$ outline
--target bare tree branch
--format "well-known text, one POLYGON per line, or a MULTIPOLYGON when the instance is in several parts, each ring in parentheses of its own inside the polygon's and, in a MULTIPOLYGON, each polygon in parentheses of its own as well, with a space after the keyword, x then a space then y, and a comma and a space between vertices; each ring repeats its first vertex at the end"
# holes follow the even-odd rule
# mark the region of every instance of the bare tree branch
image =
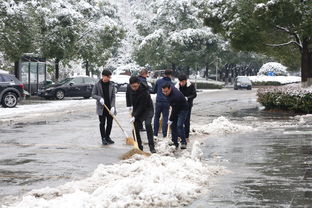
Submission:
POLYGON ((287 43, 273 44, 265 44, 265 45, 273 47, 279 47, 286 46, 292 44, 294 44, 300 47, 301 47, 300 44, 299 44, 295 41, 291 40, 293 41, 285 42, 287 43))
MULTIPOLYGON (((281 27, 283 26, 276 25, 275 27, 280 30, 285 32, 293 36, 294 36, 294 37, 296 41, 293 41, 287 42, 291 44, 292 43, 296 44, 301 50, 302 48, 302 42, 298 33, 296 32, 291 31, 291 30, 286 27, 281 27)), ((284 43, 287 45, 289 44, 284 43)), ((283 46, 282 44, 281 46, 283 46)))
POLYGON ((288 28, 277 25, 275 27, 280 30, 284 31, 288 33, 292 33, 288 28))

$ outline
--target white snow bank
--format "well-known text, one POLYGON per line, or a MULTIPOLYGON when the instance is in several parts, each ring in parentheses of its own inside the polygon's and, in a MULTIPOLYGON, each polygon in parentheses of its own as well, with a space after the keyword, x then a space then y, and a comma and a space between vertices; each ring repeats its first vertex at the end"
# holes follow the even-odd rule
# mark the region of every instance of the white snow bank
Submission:
MULTIPOLYGON (((75 109, 78 110, 88 106, 93 107, 95 112, 95 102, 97 102, 93 99, 77 99, 75 100, 61 100, 43 101, 42 103, 26 104, 19 104, 14 108, 1 108, 0 106, 0 120, 3 119, 13 118, 18 117, 25 116, 29 117, 34 116, 37 114, 44 115, 47 113, 51 112, 55 112, 66 113, 66 111, 71 111, 75 109)), ((116 101, 124 101, 126 97, 122 94, 117 94, 116 97, 116 101)), ((117 106, 117 111, 118 109, 118 104, 117 106)))
POLYGON ((263 76, 248 76, 249 79, 253 82, 278 82, 282 84, 294 83, 299 82, 301 81, 301 77, 297 76, 267 76, 261 75, 263 76))
MULTIPOLYGON (((50 208, 55 207, 59 208, 66 207, 82 208, 91 207, 112 207, 117 208, 130 207, 181 207, 188 204, 207 191, 209 184, 215 176, 225 173, 224 167, 208 166, 205 162, 201 160, 202 152, 199 147, 199 142, 195 141, 191 152, 186 151, 182 151, 180 156, 174 155, 170 149, 162 149, 161 154, 154 154, 149 157, 136 156, 131 159, 112 165, 99 165, 92 176, 83 180, 70 182, 57 188, 47 188, 33 191, 23 198, 21 202, 11 206, 5 206, 2 208, 26 208, 41 207, 50 208)), ((165 144, 161 144, 158 149, 164 146, 169 147, 165 144)))
POLYGON ((255 129, 249 126, 236 124, 235 124, 231 122, 227 119, 224 117, 222 116, 218 118, 213 120, 213 122, 205 125, 200 125, 196 124, 192 125, 192 132, 196 133, 197 134, 214 134, 219 135, 230 134, 239 132, 240 133, 252 131, 255 129))

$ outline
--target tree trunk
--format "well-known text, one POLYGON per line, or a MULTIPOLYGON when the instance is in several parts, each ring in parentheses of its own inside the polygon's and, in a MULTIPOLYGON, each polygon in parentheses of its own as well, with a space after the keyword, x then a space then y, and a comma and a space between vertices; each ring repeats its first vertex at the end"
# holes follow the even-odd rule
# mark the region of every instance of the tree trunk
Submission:
POLYGON ((89 76, 90 76, 89 66, 89 62, 88 61, 84 62, 86 63, 86 75, 89 76))
POLYGON ((187 65, 186 70, 187 76, 191 75, 190 74, 190 67, 188 66, 187 65))
POLYGON ((303 87, 307 87, 312 85, 312 53, 309 49, 309 43, 307 39, 304 39, 302 44, 301 59, 301 77, 302 85, 303 87))
POLYGON ((20 74, 19 65, 19 61, 15 61, 14 64, 14 73, 17 79, 20 79, 20 74))
MULTIPOLYGON (((205 72, 205 77, 207 81, 208 79, 208 75, 209 65, 210 64, 206 63, 205 72)), ((217 77, 217 72, 216 75, 217 77)))
POLYGON ((172 69, 174 73, 176 70, 176 64, 172 63, 172 69))
POLYGON ((55 61, 55 81, 58 81, 59 79, 59 65, 60 59, 56 58, 55 61))

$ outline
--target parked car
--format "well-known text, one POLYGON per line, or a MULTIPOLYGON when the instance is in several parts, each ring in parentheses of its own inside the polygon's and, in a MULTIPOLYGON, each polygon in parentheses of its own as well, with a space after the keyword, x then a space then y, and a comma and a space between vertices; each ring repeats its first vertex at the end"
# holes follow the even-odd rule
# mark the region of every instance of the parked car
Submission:
POLYGON ((44 87, 38 90, 38 95, 47 99, 54 98, 61 100, 65 98, 63 97, 82 97, 86 99, 90 98, 92 93, 92 90, 96 82, 96 80, 90 77, 86 76, 82 76, 78 77, 75 77, 67 78, 55 84, 51 84, 44 87))
POLYGON ((5 107, 12 108, 16 106, 19 100, 20 101, 24 96, 24 86, 22 82, 18 80, 15 76, 8 74, 0 73, 0 101, 2 106, 5 107))
POLYGON ((252 89, 252 85, 251 80, 247 77, 241 76, 239 76, 235 78, 234 83, 234 90, 242 89, 244 88, 248 90, 251 90, 252 89))

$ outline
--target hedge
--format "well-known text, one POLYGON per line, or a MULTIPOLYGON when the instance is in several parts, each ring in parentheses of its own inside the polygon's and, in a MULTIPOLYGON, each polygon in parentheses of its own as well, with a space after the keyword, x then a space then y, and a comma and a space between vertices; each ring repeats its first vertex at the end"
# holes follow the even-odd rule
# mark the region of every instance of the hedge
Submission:
POLYGON ((301 88, 300 85, 292 85, 285 86, 279 87, 274 87, 262 88, 258 89, 257 94, 258 98, 257 101, 263 105, 267 110, 275 110, 290 111, 298 113, 312 113, 312 88, 301 88))

